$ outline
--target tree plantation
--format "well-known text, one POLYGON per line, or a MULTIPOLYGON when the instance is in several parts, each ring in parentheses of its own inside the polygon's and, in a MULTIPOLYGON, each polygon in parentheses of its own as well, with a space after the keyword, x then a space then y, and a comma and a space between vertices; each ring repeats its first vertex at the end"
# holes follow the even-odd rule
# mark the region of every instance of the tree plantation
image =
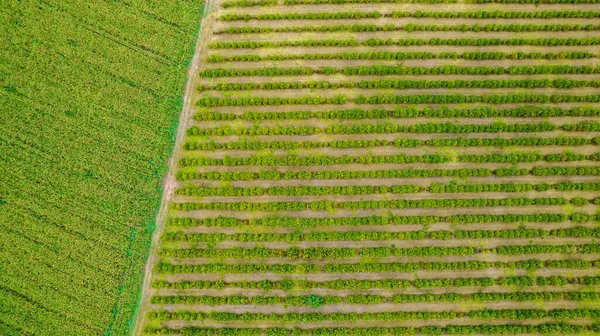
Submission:
POLYGON ((214 12, 195 80, 194 113, 187 121, 185 138, 177 149, 175 173, 177 184, 168 205, 141 320, 145 335, 370 335, 543 334, 570 335, 600 333, 599 297, 600 253, 598 221, 600 200, 600 111, 599 30, 600 5, 597 1, 399 0, 244 0, 221 2, 214 12))

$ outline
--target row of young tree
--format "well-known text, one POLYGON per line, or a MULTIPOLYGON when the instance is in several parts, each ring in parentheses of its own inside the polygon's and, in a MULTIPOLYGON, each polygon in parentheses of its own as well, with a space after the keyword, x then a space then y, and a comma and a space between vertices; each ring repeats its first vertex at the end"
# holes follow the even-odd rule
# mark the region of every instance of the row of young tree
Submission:
MULTIPOLYGON (((290 155, 284 156, 266 155, 262 156, 254 155, 247 157, 227 157, 223 159, 205 158, 183 158, 179 160, 180 167, 205 166, 302 166, 324 166, 358 164, 364 165, 383 164, 403 164, 420 163, 435 164, 452 162, 452 157, 437 154, 411 155, 401 153, 394 155, 335 156, 323 155, 306 156, 290 155)), ((538 153, 502 154, 461 154, 456 157, 456 162, 479 163, 512 163, 545 161, 551 162, 596 161, 600 161, 600 153, 587 155, 567 152, 568 153, 543 155, 538 153)))
MULTIPOLYGON (((154 296, 150 299, 152 304, 198 304, 211 306, 228 305, 266 305, 283 304, 291 306, 311 306, 315 300, 314 295, 302 296, 289 296, 285 297, 267 296, 253 296, 251 297, 245 296, 173 296, 154 296)), ((319 296, 318 299, 322 304, 327 304, 331 305, 346 302, 343 297, 335 296, 319 296)), ((200 315, 193 316, 186 313, 182 315, 171 315, 170 319, 193 320, 207 318, 213 318, 203 313, 199 312, 200 315), (176 319, 172 316, 178 316, 176 319)), ((162 313, 155 314, 151 313, 151 318, 160 318, 162 313)))
POLYGON ((301 13, 295 12, 273 13, 255 14, 257 15, 247 14, 225 14, 220 16, 218 20, 225 21, 234 21, 265 20, 324 20, 347 19, 381 18, 383 14, 377 11, 370 12, 362 11, 346 11, 344 12, 307 12, 301 13))
POLYGON ((194 119, 198 121, 218 120, 246 120, 250 121, 273 120, 302 120, 314 118, 325 119, 348 119, 355 120, 366 119, 411 118, 425 117, 430 118, 499 118, 503 117, 522 118, 561 117, 600 117, 600 109, 592 107, 581 107, 567 108, 540 106, 522 106, 514 108, 477 107, 471 108, 454 108, 443 106, 438 108, 410 106, 408 107, 398 107, 392 110, 380 109, 372 109, 368 110, 357 108, 340 110, 304 111, 269 112, 247 111, 238 114, 223 112, 202 111, 195 114, 194 119))
POLYGON ((377 273, 400 272, 414 272, 419 270, 438 271, 464 271, 468 270, 475 271, 490 269, 516 269, 535 270, 544 268, 555 269, 586 269, 600 267, 600 260, 580 260, 576 259, 544 260, 531 259, 516 261, 497 261, 493 262, 485 261, 424 262, 415 262, 403 263, 399 262, 385 263, 377 263, 367 262, 348 264, 305 264, 219 264, 215 263, 209 264, 172 264, 164 260, 155 265, 154 272, 158 274, 185 274, 189 273, 206 274, 263 274, 267 273, 280 274, 305 274, 328 273, 377 273))
POLYGON ((480 19, 541 19, 564 18, 595 18, 600 17, 600 12, 596 11, 568 10, 553 10, 531 11, 512 11, 494 10, 464 11, 419 11, 413 13, 406 11, 395 11, 390 14, 385 15, 397 18, 405 17, 428 18, 457 18, 480 19))
MULTIPOLYGON (((282 249, 257 248, 199 249, 164 249, 159 253, 163 257, 186 258, 232 258, 249 260, 253 259, 284 258, 291 260, 342 259, 361 257, 375 258, 398 257, 416 257, 471 256, 483 253, 493 253, 503 255, 517 255, 559 253, 564 254, 594 254, 599 252, 600 244, 593 243, 580 245, 505 245, 492 248, 481 248, 469 246, 440 247, 435 246, 404 248, 385 247, 367 248, 325 248, 321 247, 303 248, 291 247, 286 250, 282 249)), ((192 234, 170 233, 165 237, 166 241, 177 242, 219 242, 226 241, 249 242, 262 242, 339 241, 374 241, 397 240, 421 240, 427 238, 434 238, 443 235, 442 239, 450 239, 455 233, 448 231, 414 231, 398 234, 387 232, 355 232, 345 233, 320 232, 316 234, 292 235, 294 234, 192 234)), ((553 237, 584 237, 600 237, 598 230, 579 227, 577 228, 545 231, 540 229, 529 229, 484 231, 460 235, 463 239, 479 237, 484 238, 516 238, 553 237)))
POLYGON ((576 88, 596 88, 600 87, 600 80, 575 80, 562 78, 564 79, 544 79, 502 80, 370 80, 333 82, 327 81, 287 82, 236 83, 232 82, 224 82, 211 85, 198 85, 197 90, 201 92, 206 91, 237 91, 260 90, 282 90, 319 89, 323 90, 328 89, 354 89, 354 88, 367 90, 380 89, 394 89, 398 90, 415 89, 436 89, 440 88, 451 89, 461 88, 472 89, 526 88, 530 89, 539 88, 571 89, 576 88))
MULTIPOLYGON (((196 105, 203 107, 242 106, 271 106, 294 105, 322 105, 327 104, 342 105, 352 101, 356 104, 429 104, 465 104, 469 103, 498 104, 529 104, 533 103, 540 104, 577 103, 595 103, 600 102, 600 94, 584 95, 521 93, 509 93, 507 94, 495 94, 473 95, 451 94, 393 95, 395 94, 363 96, 359 95, 352 99, 344 95, 336 95, 332 97, 308 96, 283 98, 277 97, 262 97, 226 98, 207 96, 197 99, 196 105)), ((589 123, 595 125, 600 123, 589 123)))
MULTIPOLYGON (((287 242, 291 243, 304 242, 341 241, 378 241, 401 240, 418 240, 431 239, 440 240, 482 238, 496 239, 519 238, 566 237, 580 238, 600 237, 600 230, 583 227, 570 227, 572 228, 546 230, 542 229, 528 229, 524 228, 496 230, 460 230, 452 231, 446 230, 426 231, 422 230, 397 232, 381 231, 356 231, 340 232, 322 231, 306 233, 295 232, 291 233, 199 233, 169 232, 165 235, 165 241, 180 242, 222 242, 226 241, 245 242, 287 242)), ((160 251, 160 256, 182 258, 260 258, 281 258, 286 257, 291 260, 298 259, 328 259, 362 257, 419 256, 436 256, 455 255, 468 256, 480 253, 489 252, 501 254, 508 254, 555 253, 553 252, 542 252, 546 249, 561 253, 579 253, 588 254, 597 252, 597 244, 585 245, 526 245, 502 246, 495 248, 475 248, 466 246, 452 247, 426 247, 404 248, 387 247, 367 248, 324 248, 320 247, 300 249, 292 246, 286 250, 257 247, 253 248, 203 249, 164 249, 160 251)))
POLYGON ((477 169, 409 169, 383 170, 358 170, 354 171, 334 170, 308 171, 287 171, 267 170, 258 172, 250 171, 222 172, 206 172, 180 171, 176 172, 176 178, 181 181, 192 180, 244 181, 263 180, 284 180, 345 179, 382 178, 414 178, 455 176, 459 177, 480 176, 524 176, 528 175, 539 176, 600 176, 600 167, 596 166, 566 167, 553 167, 514 168, 513 167, 492 169, 483 168, 477 169))
POLYGON ((526 24, 491 24, 481 25, 477 24, 473 25, 462 24, 458 25, 416 24, 411 23, 403 25, 386 24, 382 26, 374 24, 349 24, 327 25, 292 26, 276 27, 254 27, 250 26, 240 27, 229 27, 224 30, 215 32, 215 34, 250 34, 292 32, 365 32, 388 31, 404 31, 408 32, 423 31, 455 31, 466 32, 470 31, 475 32, 525 32, 548 31, 591 31, 600 29, 600 26, 596 26, 592 24, 580 25, 582 24, 546 24, 542 25, 526 24))
POLYGON ((278 4, 280 0, 230 0, 228 1, 224 1, 220 3, 221 7, 225 8, 236 7, 243 7, 266 6, 273 6, 278 4))
POLYGON ((594 254, 600 252, 600 244, 595 244, 573 245, 526 245, 500 246, 492 249, 492 252, 499 254, 506 255, 540 254, 560 253, 563 254, 594 254))
MULTIPOLYGON (((328 211, 336 209, 352 210, 367 209, 400 209, 423 208, 455 208, 521 206, 551 206, 573 204, 579 204, 580 200, 576 198, 572 200, 561 197, 531 198, 522 197, 515 197, 511 198, 499 198, 487 199, 483 198, 469 199, 431 199, 409 200, 382 200, 384 201, 368 200, 339 202, 335 201, 317 201, 309 202, 293 201, 287 202, 283 201, 279 202, 189 202, 170 203, 170 208, 176 210, 190 211, 199 210, 221 210, 244 211, 302 211, 306 210, 319 211, 328 211)), ((591 201, 595 203, 600 201, 600 198, 591 201)))
POLYGON ((246 49, 269 48, 296 47, 323 47, 374 46, 435 46, 439 45, 462 46, 594 46, 600 44, 600 38, 595 37, 577 38, 544 38, 540 37, 534 38, 484 38, 467 37, 463 38, 432 38, 428 39, 412 38, 395 39, 391 38, 387 39, 372 38, 362 41, 353 38, 347 39, 324 39, 290 40, 252 41, 241 41, 213 42, 209 44, 209 48, 216 49, 246 49))
MULTIPOLYGON (((414 155, 406 155, 401 153, 396 155, 392 155, 372 156, 368 155, 362 156, 327 156, 323 155, 313 156, 299 156, 295 155, 281 156, 275 156, 271 155, 265 156, 235 157, 226 157, 223 159, 201 158, 184 158, 180 159, 179 163, 181 167, 198 166, 325 166, 330 165, 363 164, 367 165, 374 164, 379 164, 394 163, 399 164, 422 163, 428 163, 433 164, 450 162, 450 157, 436 154, 414 155)), ((483 157, 475 156, 472 158, 464 158, 463 161, 475 162, 479 162, 488 160, 493 163, 493 158, 487 158, 487 154, 483 157)), ((518 158, 506 159, 510 162, 519 162, 518 158)), ((529 163, 528 156, 524 156, 522 160, 529 163)), ((505 154, 513 156, 518 154, 505 154)))
POLYGON ((496 3, 511 4, 515 3, 524 4, 538 4, 542 3, 549 4, 595 4, 600 2, 599 0, 469 0, 478 3, 496 3))
POLYGON ((508 59, 512 60, 527 59, 545 59, 549 60, 562 59, 584 59, 596 57, 593 53, 586 51, 536 52, 523 52, 517 51, 511 52, 491 51, 455 52, 404 52, 382 51, 370 51, 368 52, 343 52, 321 53, 311 53, 295 54, 291 53, 281 54, 282 53, 259 55, 254 54, 236 55, 223 55, 211 54, 206 58, 206 62, 210 63, 233 62, 249 62, 270 61, 293 60, 397 60, 420 59, 454 59, 477 60, 501 60, 508 59))
POLYGON ((224 136, 235 135, 239 136, 276 135, 312 135, 321 133, 326 134, 383 134, 406 133, 424 134, 439 133, 500 133, 504 132, 515 133, 530 133, 549 132, 561 129, 565 131, 576 132, 589 132, 594 131, 600 126, 600 122, 581 122, 573 124, 556 125, 548 122, 534 123, 515 123, 509 124, 502 122, 496 122, 489 124, 459 124, 451 122, 432 122, 407 125, 395 124, 391 122, 373 124, 369 123, 357 124, 337 124, 323 128, 312 126, 296 126, 256 127, 233 128, 228 125, 211 128, 202 128, 194 126, 186 130, 187 136, 224 136))
POLYGON ((571 324, 560 322, 558 323, 526 324, 479 324, 473 325, 467 324, 438 326, 434 325, 415 327, 362 327, 354 328, 350 327, 312 328, 285 328, 281 327, 260 329, 261 328, 233 328, 194 326, 183 327, 175 330, 161 325, 157 326, 147 325, 145 332, 161 335, 169 335, 175 332, 182 336, 289 336, 383 336, 430 335, 506 335, 547 334, 562 335, 592 333, 600 333, 600 324, 571 324))
POLYGON ((370 148, 391 146, 399 148, 414 148, 423 146, 440 147, 487 147, 491 146, 498 147, 523 146, 567 146, 571 147, 591 145, 600 145, 600 137, 590 138, 576 138, 572 137, 566 138, 550 138, 528 137, 526 138, 458 138, 454 139, 446 138, 438 138, 426 140, 400 138, 393 140, 380 139, 366 140, 344 140, 322 141, 293 141, 277 140, 255 141, 244 140, 225 142, 216 142, 212 140, 207 142, 186 141, 183 146, 183 150, 200 150, 204 151, 227 150, 250 150, 279 149, 292 150, 299 149, 332 148, 346 149, 355 148, 370 148))
MULTIPOLYGON (((242 219, 222 216, 211 218, 195 219, 187 217, 172 217, 167 220, 167 225, 176 228, 200 226, 211 227, 272 227, 305 228, 339 226, 370 226, 393 225, 427 225, 437 223, 468 224, 478 223, 482 224, 491 223, 564 223, 570 220, 575 223, 592 222, 600 219, 596 214, 573 213, 569 215, 549 213, 538 213, 536 214, 505 214, 501 215, 483 214, 467 214, 443 216, 429 216, 425 215, 415 216, 398 216, 390 214, 385 216, 375 215, 360 217, 307 218, 303 217, 274 216, 258 218, 242 219)), ((480 232, 492 232, 488 230, 457 230, 455 236, 460 237, 480 232)), ((551 234, 562 235, 563 231, 558 229, 551 234)), ((568 233, 575 236, 580 228, 568 233)), ((505 231, 501 230, 499 234, 503 235, 505 231)))
MULTIPOLYGON (((431 4, 444 3, 456 3, 458 0, 283 0, 283 4, 287 5, 306 4, 334 4, 357 3, 427 3, 431 4)), ((467 0, 467 3, 471 2, 476 3, 507 3, 530 4, 577 4, 598 3, 598 0, 467 0)))
MULTIPOLYGON (((170 312, 165 310, 150 312, 148 317, 166 321, 171 320, 196 321, 210 320, 219 322, 242 321, 246 322, 255 321, 265 321, 291 323, 300 322, 306 323, 331 321, 336 322, 392 321, 425 320, 448 320, 469 318, 478 319, 505 319, 522 320, 551 318, 561 320, 566 318, 581 319, 594 319, 600 317, 600 310, 587 308, 557 309, 553 310, 531 309, 506 309, 496 310, 490 309, 466 311, 447 310, 443 311, 399 311, 368 313, 298 313, 292 312, 280 314, 213 312, 184 311, 170 312)), ((371 304, 376 304, 377 296, 369 297, 371 304)), ((181 303, 187 304, 187 300, 181 303)))
POLYGON ((583 167, 535 167, 531 170, 531 174, 535 176, 585 176, 583 175, 592 176, 600 176, 600 167, 590 166, 585 166, 583 167))
POLYGON ((528 183, 459 184, 455 183, 447 184, 432 183, 429 187, 415 185, 355 186, 300 186, 246 187, 218 187, 214 188, 190 186, 177 188, 174 194, 188 196, 211 196, 228 197, 251 196, 311 196, 334 195, 351 195, 394 194, 401 194, 427 192, 436 193, 455 193, 510 192, 524 192, 535 191, 542 192, 553 189, 560 191, 600 191, 600 183, 590 182, 563 182, 554 184, 542 183, 538 184, 528 183))
MULTIPOLYGON (((419 289, 428 288, 475 287, 489 287, 495 285, 509 287, 556 286, 564 286, 568 284, 577 285, 591 286, 600 284, 600 276, 566 276, 555 275, 546 277, 540 276, 510 276, 497 278, 485 277, 441 278, 406 280, 387 278, 376 280, 354 279, 340 279, 325 281, 291 280, 272 281, 268 280, 252 281, 226 282, 222 280, 214 281, 185 281, 171 282, 163 280, 155 280, 151 286, 156 289, 213 289, 217 290, 232 289, 258 289, 268 292, 272 290, 281 290, 287 292, 294 290, 328 289, 337 290, 364 290, 375 289, 396 290, 414 287, 419 289)), ((444 294, 439 295, 431 294, 395 294, 392 298, 408 302, 418 302, 423 298, 433 297, 443 301, 444 294)), ((585 292, 564 292, 560 291, 553 295, 565 294, 564 299, 583 301, 593 293, 585 292)), ((461 300, 486 301, 494 300, 499 296, 487 297, 485 293, 464 294, 461 300)), ((507 293, 494 293, 494 295, 516 295, 526 297, 529 293, 531 298, 535 298, 535 292, 509 292, 507 293)))
POLYGON ((307 96, 283 98, 275 97, 261 97, 239 98, 229 98, 203 97, 197 100, 196 105, 206 107, 229 106, 269 106, 292 105, 316 105, 329 104, 342 105, 347 102, 347 97, 344 95, 337 95, 332 97, 307 96))
MULTIPOLYGON (((528 93, 511 93, 507 94, 468 95, 455 94, 453 95, 437 95, 431 94, 427 95, 377 95, 367 96, 359 95, 353 100, 357 104, 459 104, 474 103, 497 104, 550 103, 556 104, 561 103, 593 103, 600 102, 600 95, 577 95, 555 94, 548 95, 544 94, 528 93)), ((591 126, 600 123, 590 123, 591 126)), ((237 102, 243 103, 243 101, 234 100, 237 102)))
MULTIPOLYGON (((595 74, 600 73, 600 67, 585 65, 576 66, 572 65, 527 65, 503 67, 499 66, 469 66, 441 65, 429 67, 396 65, 372 65, 370 66, 349 66, 341 68, 327 67, 314 68, 310 67, 271 67, 231 69, 218 68, 202 70, 199 75, 206 78, 226 77, 271 76, 294 76, 318 74, 329 75, 337 74, 382 76, 387 75, 504 75, 567 74, 595 74)), ((286 86, 282 83, 293 85, 289 82, 270 82, 268 83, 247 83, 255 86, 268 84, 286 86)), ((297 85, 302 84, 315 87, 319 83, 335 84, 323 81, 324 82, 293 82, 297 85)), ((428 80, 420 83, 434 83, 443 82, 452 83, 461 81, 434 81, 428 80)), ((221 87, 227 88, 227 83, 220 83, 221 87)), ((408 81, 388 81, 391 82, 404 83, 408 81)), ((362 81, 376 83, 379 81, 362 81)), ((559 81, 567 79, 559 79, 551 82, 559 81)), ((358 84, 353 84, 358 88, 358 84)))
MULTIPOLYGON (((425 3, 429 4, 446 3, 456 3, 458 0, 283 0, 281 4, 288 5, 311 4, 334 4, 357 3, 425 3)), ((269 6, 278 5, 279 0, 233 0, 220 3, 223 8, 238 7, 269 6)))
MULTIPOLYGON (((411 17, 418 18, 446 18, 491 19, 497 18, 508 19, 540 19, 563 18, 595 18, 600 17, 600 12, 596 11, 569 10, 539 11, 505 11, 501 10, 457 11, 424 11, 418 10, 413 12, 407 11, 395 11, 383 13, 378 11, 367 12, 363 11, 327 12, 307 12, 303 13, 293 12, 269 13, 259 14, 254 15, 250 14, 225 14, 220 16, 218 20, 225 21, 273 20, 319 20, 342 19, 362 19, 386 17, 399 18, 411 17)), ((594 2, 598 0, 546 0, 549 1, 560 1, 568 3, 594 2)), ((515 0, 518 1, 530 1, 535 2, 539 0, 515 0)), ((489 0, 474 0, 484 2, 489 0)))

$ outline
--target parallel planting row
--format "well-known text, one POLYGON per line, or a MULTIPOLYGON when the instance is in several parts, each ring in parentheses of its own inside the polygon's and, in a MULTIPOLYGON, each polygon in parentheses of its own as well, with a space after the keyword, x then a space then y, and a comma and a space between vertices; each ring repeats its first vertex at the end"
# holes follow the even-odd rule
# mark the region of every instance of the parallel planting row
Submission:
POLYGON ((221 3, 196 81, 196 107, 177 157, 176 185, 153 271, 145 331, 149 335, 361 335, 550 334, 565 335, 600 332, 599 324, 600 218, 600 109, 599 26, 600 8, 596 1, 560 0, 235 0, 221 3))

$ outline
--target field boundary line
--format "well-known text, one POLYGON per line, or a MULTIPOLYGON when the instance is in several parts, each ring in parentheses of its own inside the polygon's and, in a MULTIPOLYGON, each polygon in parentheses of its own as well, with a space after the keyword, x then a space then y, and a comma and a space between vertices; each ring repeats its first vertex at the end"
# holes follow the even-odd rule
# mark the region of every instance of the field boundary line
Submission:
POLYGON ((182 109, 176 131, 176 137, 172 155, 168 163, 168 171, 167 175, 163 181, 163 192, 160 205, 155 220, 156 227, 151 240, 151 245, 147 261, 145 267, 145 274, 139 302, 134 316, 135 326, 132 327, 133 335, 142 335, 145 322, 145 313, 148 308, 151 288, 150 288, 152 273, 152 268, 156 261, 159 242, 163 231, 168 209, 168 205, 174 193, 176 185, 175 172, 177 165, 179 156, 184 152, 181 149, 185 143, 186 133, 185 131, 192 121, 194 106, 193 102, 195 89, 198 80, 199 66, 202 52, 206 47, 206 41, 211 31, 211 12, 219 6, 219 0, 206 0, 202 15, 200 20, 198 32, 195 43, 194 53, 190 64, 182 109))

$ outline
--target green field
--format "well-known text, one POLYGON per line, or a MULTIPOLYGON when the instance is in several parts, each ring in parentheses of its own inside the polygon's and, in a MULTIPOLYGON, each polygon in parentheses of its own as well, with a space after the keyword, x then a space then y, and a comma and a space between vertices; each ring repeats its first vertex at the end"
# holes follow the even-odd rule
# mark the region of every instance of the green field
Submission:
POLYGON ((133 325, 156 212, 160 201, 162 179, 166 174, 168 158, 171 154, 189 66, 202 12, 202 2, 189 0, 62 1, 6 0, 0 4, 0 25, 2 29, 2 43, 0 47, 0 242, 0 335, 128 335, 133 325))
POLYGON ((150 288, 145 292, 140 335, 332 336, 449 335, 584 335, 600 333, 600 121, 600 3, 594 0, 235 0, 220 2, 207 21, 196 85, 195 112, 186 122, 186 138, 176 150, 176 187, 155 256, 150 288))
POLYGON ((6 1, 1 6, 0 82, 0 335, 346 336, 435 335, 600 335, 600 0, 229 0, 204 2, 196 0, 6 1))

